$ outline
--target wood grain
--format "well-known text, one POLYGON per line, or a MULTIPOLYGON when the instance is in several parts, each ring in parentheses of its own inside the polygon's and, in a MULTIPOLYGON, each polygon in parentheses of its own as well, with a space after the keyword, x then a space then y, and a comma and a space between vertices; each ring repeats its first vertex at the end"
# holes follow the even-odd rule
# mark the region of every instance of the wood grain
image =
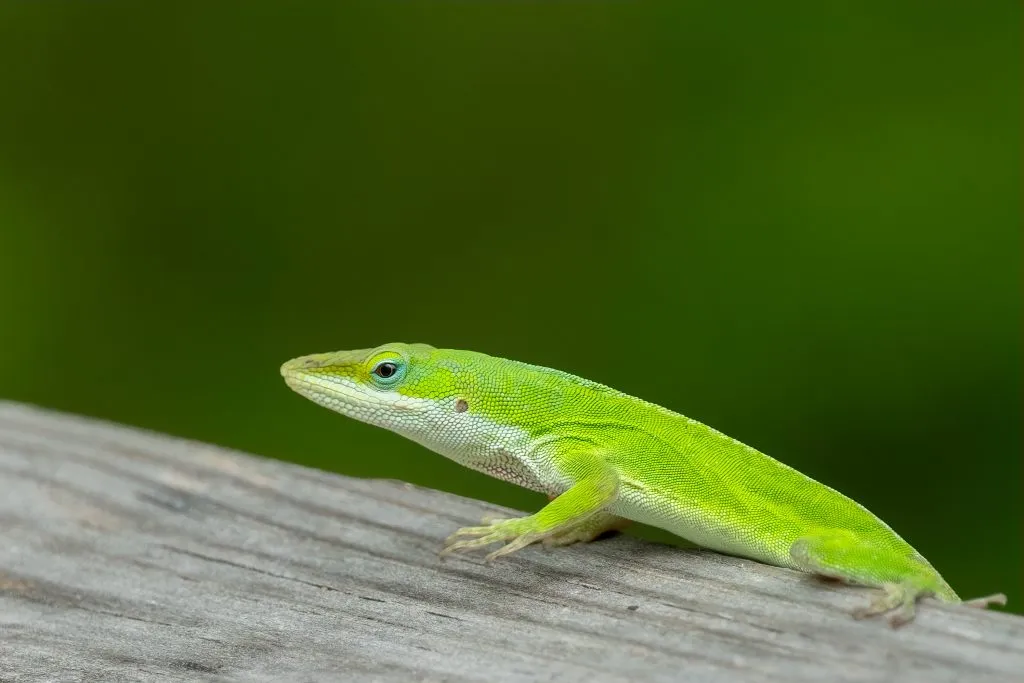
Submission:
POLYGON ((443 539, 456 528, 502 510, 491 505, 397 482, 352 479, 188 441, 10 403, 0 403, 0 680, 7 681, 644 681, 1024 681, 1024 619, 1004 613, 923 603, 916 623, 895 632, 882 621, 854 621, 848 612, 867 598, 864 590, 825 583, 802 574, 708 552, 679 550, 626 537, 555 550, 529 548, 489 567, 477 556, 457 556, 441 561, 437 554, 443 539))

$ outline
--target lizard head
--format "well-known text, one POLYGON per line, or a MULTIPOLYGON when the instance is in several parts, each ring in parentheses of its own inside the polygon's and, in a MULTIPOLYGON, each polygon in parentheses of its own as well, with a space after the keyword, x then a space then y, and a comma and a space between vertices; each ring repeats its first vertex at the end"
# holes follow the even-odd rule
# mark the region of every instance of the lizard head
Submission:
POLYGON ((459 397, 460 383, 457 365, 445 362, 439 350, 424 344, 389 343, 375 348, 306 355, 282 364, 281 373, 287 383, 294 391, 320 405, 349 417, 413 437, 436 424, 445 415, 463 410, 466 402, 459 397))

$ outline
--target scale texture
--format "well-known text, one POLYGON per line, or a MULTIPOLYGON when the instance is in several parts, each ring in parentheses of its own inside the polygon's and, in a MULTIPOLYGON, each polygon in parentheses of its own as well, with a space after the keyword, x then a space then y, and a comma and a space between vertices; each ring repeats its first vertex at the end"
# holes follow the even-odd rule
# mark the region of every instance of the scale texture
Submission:
POLYGON ((931 601, 912 625, 895 632, 879 621, 852 621, 848 611, 863 600, 865 590, 824 583, 809 575, 706 551, 674 549, 624 536, 553 550, 532 546, 490 566, 470 554, 438 559, 437 549, 453 527, 474 523, 484 514, 515 515, 520 513, 398 482, 356 480, 197 443, 10 403, 0 404, 0 681, 588 681, 980 681, 1019 681, 1024 670, 1024 619, 1004 613, 950 606, 931 601))

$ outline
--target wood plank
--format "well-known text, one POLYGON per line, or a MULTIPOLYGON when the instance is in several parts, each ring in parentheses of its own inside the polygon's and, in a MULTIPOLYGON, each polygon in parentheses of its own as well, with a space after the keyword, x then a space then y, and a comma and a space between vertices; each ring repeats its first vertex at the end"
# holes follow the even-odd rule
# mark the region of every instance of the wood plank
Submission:
POLYGON ((1024 618, 1002 613, 925 602, 915 623, 894 632, 884 621, 854 621, 848 611, 866 599, 865 590, 828 584, 802 574, 703 551, 687 551, 623 537, 562 549, 529 548, 489 567, 477 556, 437 557, 443 539, 458 526, 477 523, 483 514, 510 512, 487 504, 393 481, 352 479, 211 446, 11 403, 0 403, 0 681, 308 681, 317 680, 542 681, 1002 681, 1024 680, 1024 618))

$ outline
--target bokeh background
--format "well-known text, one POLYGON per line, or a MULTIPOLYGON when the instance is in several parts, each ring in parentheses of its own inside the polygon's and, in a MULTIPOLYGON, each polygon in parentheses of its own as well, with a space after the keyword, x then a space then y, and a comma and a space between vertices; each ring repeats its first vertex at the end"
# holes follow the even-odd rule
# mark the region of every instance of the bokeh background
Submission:
POLYGON ((0 6, 0 396, 195 438, 359 477, 396 478, 525 509, 538 508, 541 497, 470 472, 394 435, 337 416, 289 392, 277 373, 291 356, 405 340, 477 350, 576 372, 703 420, 848 493, 882 516, 923 552, 965 597, 1005 590, 1015 612, 1024 609, 1021 575, 1021 10, 1016 2, 558 3, 226 3, 8 2, 0 6))

